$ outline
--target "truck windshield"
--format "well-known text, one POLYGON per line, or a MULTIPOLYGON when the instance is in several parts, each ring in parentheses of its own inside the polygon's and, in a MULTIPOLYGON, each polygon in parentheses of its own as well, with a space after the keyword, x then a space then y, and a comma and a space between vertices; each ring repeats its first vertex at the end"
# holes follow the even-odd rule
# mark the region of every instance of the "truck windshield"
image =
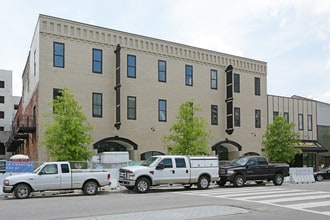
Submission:
POLYGON ((233 160, 232 160, 230 164, 233 165, 241 165, 241 166, 246 164, 248 160, 248 158, 243 157, 241 158, 237 158, 233 160))
POLYGON ((143 166, 149 166, 147 167, 154 166, 156 162, 156 160, 157 162, 159 158, 157 157, 151 157, 149 158, 140 165, 143 166))

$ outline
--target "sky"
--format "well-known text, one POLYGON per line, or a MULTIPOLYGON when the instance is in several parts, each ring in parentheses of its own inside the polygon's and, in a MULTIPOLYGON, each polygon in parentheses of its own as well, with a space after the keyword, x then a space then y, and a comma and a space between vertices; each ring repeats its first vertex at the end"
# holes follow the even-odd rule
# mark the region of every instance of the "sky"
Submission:
POLYGON ((324 102, 330 103, 330 0, 324 0, 119 0, 0 0, 0 69, 13 70, 13 95, 20 96, 22 88, 22 75, 26 62, 33 35, 39 14, 43 14, 141 35, 170 41, 267 62, 267 94, 288 97, 296 95, 324 102))

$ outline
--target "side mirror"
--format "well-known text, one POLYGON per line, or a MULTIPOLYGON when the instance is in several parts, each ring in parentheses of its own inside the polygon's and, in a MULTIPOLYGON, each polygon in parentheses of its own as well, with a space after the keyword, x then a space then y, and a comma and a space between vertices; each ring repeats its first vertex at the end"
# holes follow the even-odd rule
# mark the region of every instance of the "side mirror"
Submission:
POLYGON ((156 170, 163 170, 165 167, 165 165, 163 164, 159 164, 156 166, 156 170))
POLYGON ((44 175, 46 173, 42 170, 37 174, 40 175, 44 175))

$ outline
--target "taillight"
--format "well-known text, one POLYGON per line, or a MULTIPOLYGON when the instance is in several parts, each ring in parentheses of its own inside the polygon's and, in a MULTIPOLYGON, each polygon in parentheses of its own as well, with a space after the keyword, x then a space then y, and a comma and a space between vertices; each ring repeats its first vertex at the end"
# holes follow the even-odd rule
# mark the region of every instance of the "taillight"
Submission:
POLYGON ((110 179, 110 173, 108 173, 107 178, 108 179, 110 179))

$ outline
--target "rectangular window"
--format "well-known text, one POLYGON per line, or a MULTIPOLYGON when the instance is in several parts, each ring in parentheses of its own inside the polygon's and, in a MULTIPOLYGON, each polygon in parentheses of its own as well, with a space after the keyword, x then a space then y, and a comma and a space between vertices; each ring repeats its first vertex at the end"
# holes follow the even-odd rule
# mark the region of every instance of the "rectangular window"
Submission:
POLYGON ((132 55, 127 55, 127 77, 132 78, 136 78, 136 56, 132 55))
POLYGON ((158 115, 159 121, 164 122, 168 121, 167 120, 167 105, 166 100, 159 99, 158 102, 158 115))
POLYGON ((64 68, 64 58, 65 52, 64 43, 53 42, 53 66, 55 67, 59 67, 64 68))
POLYGON ((307 117, 308 121, 308 131, 312 131, 313 130, 312 127, 313 126, 312 121, 312 115, 308 115, 308 119, 307 117))
POLYGON ((298 114, 298 128, 299 130, 303 130, 303 114, 298 114))
POLYGON ((158 81, 161 82, 166 82, 166 61, 160 60, 158 60, 158 81))
POLYGON ((211 69, 211 89, 217 89, 217 70, 215 70, 211 69))
POLYGON ((0 111, 0 119, 4 119, 5 114, 4 111, 0 111))
POLYGON ((92 58, 93 62, 92 65, 92 69, 93 73, 102 73, 102 58, 103 60, 102 54, 102 50, 98 49, 94 49, 93 47, 92 54, 92 58))
POLYGON ((234 110, 234 126, 236 127, 240 127, 240 109, 239 107, 235 107, 234 110))
POLYGON ((275 119, 279 114, 279 112, 277 111, 273 111, 273 122, 275 119))
POLYGON ((240 93, 240 75, 236 73, 234 73, 234 92, 236 93, 240 93))
POLYGON ((185 68, 185 85, 188 86, 192 86, 193 84, 193 67, 190 65, 186 65, 185 68))
POLYGON ((5 103, 5 97, 4 96, 0 96, 0 103, 3 103, 1 104, 5 103))
POLYGON ((261 110, 255 110, 255 127, 257 128, 261 128, 261 110))
POLYGON ((132 120, 136 120, 136 97, 130 96, 128 96, 127 99, 127 119, 132 120))
POLYGON ((0 81, 0 88, 5 88, 5 81, 0 81))
POLYGON ((211 124, 214 125, 218 125, 218 106, 216 105, 211 105, 211 124))
POLYGON ((186 163, 184 158, 175 158, 176 168, 186 168, 186 163))
POLYGON ((102 111, 103 113, 102 106, 102 93, 93 93, 92 96, 92 113, 93 117, 102 117, 102 111))
POLYGON ((255 95, 260 96, 261 92, 260 94, 260 78, 259 77, 255 77, 255 95))
POLYGON ((288 112, 284 112, 284 115, 283 116, 287 121, 289 124, 289 113, 288 112))

